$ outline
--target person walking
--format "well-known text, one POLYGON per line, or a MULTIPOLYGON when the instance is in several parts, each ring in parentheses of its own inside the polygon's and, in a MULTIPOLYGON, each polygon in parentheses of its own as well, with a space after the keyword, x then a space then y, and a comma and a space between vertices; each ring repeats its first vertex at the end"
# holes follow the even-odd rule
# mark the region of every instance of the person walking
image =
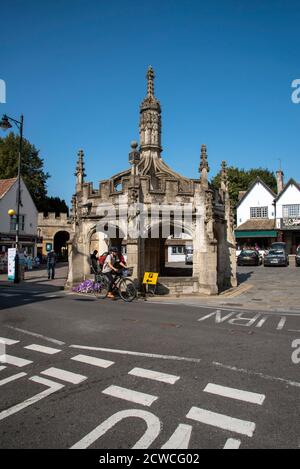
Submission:
POLYGON ((98 251, 96 250, 94 250, 90 257, 92 270, 95 275, 97 274, 99 269, 98 268, 98 256, 97 258, 98 251))
POLYGON ((56 256, 54 250, 51 250, 47 255, 47 265, 48 279, 54 279, 55 274, 56 256))

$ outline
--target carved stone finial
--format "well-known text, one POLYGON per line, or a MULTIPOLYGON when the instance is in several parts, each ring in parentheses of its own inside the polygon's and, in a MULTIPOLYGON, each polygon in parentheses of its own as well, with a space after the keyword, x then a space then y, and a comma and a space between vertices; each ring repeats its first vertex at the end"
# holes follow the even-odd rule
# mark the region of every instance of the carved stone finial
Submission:
POLYGON ((201 149, 201 160, 199 168, 199 172, 201 173, 201 183, 206 185, 208 184, 207 173, 208 173, 210 169, 208 165, 207 158, 206 145, 202 144, 201 149))
POLYGON ((221 166, 221 184, 224 184, 226 190, 228 182, 228 177, 226 161, 223 160, 221 166))
POLYGON ((84 182, 84 179, 86 175, 85 173, 84 162, 84 153, 82 149, 78 151, 78 158, 77 162, 75 175, 77 179, 76 184, 76 191, 80 191, 84 182))
POLYGON ((147 76, 146 74, 147 80, 147 96, 150 97, 154 97, 154 80, 155 76, 154 71, 151 65, 148 67, 147 76))
POLYGON ((140 159, 140 152, 136 149, 138 148, 138 144, 136 141, 132 141, 131 144, 131 150, 129 154, 129 163, 132 165, 136 165, 139 163, 140 159))

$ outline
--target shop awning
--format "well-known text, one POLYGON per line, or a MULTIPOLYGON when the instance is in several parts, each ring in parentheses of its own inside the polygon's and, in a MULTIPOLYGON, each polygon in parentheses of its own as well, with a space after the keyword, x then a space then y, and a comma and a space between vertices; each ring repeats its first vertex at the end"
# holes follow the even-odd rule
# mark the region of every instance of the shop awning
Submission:
POLYGON ((277 231, 275 230, 235 230, 235 237, 238 238, 265 238, 267 237, 272 238, 276 238, 277 236, 277 231))

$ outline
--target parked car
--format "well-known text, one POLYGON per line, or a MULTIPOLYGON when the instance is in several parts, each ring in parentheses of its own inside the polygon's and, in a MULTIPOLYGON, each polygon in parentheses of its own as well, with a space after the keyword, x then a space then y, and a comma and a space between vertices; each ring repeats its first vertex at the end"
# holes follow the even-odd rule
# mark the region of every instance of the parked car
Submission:
POLYGON ((270 249, 277 249, 286 251, 286 243, 284 242, 273 242, 271 245, 270 249))
POLYGON ((281 248, 282 249, 273 249, 273 247, 265 257, 264 260, 264 266, 288 266, 289 264, 289 259, 287 254, 285 250, 281 248))
POLYGON ((185 249, 185 264, 193 264, 193 247, 191 246, 187 246, 185 249))
POLYGON ((296 252, 295 261, 296 266, 300 266, 300 247, 298 247, 296 252))
POLYGON ((258 251, 254 250, 242 250, 239 255, 237 259, 237 265, 241 266, 250 265, 257 265, 255 266, 261 265, 262 261, 258 251))

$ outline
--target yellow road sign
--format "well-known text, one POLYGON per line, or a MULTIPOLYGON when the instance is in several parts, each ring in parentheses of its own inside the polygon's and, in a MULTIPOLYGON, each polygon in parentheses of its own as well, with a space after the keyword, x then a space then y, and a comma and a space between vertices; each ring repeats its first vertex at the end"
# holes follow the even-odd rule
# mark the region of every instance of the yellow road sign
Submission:
POLYGON ((143 284, 147 284, 156 285, 158 277, 158 273, 150 272, 146 272, 144 273, 143 284))

